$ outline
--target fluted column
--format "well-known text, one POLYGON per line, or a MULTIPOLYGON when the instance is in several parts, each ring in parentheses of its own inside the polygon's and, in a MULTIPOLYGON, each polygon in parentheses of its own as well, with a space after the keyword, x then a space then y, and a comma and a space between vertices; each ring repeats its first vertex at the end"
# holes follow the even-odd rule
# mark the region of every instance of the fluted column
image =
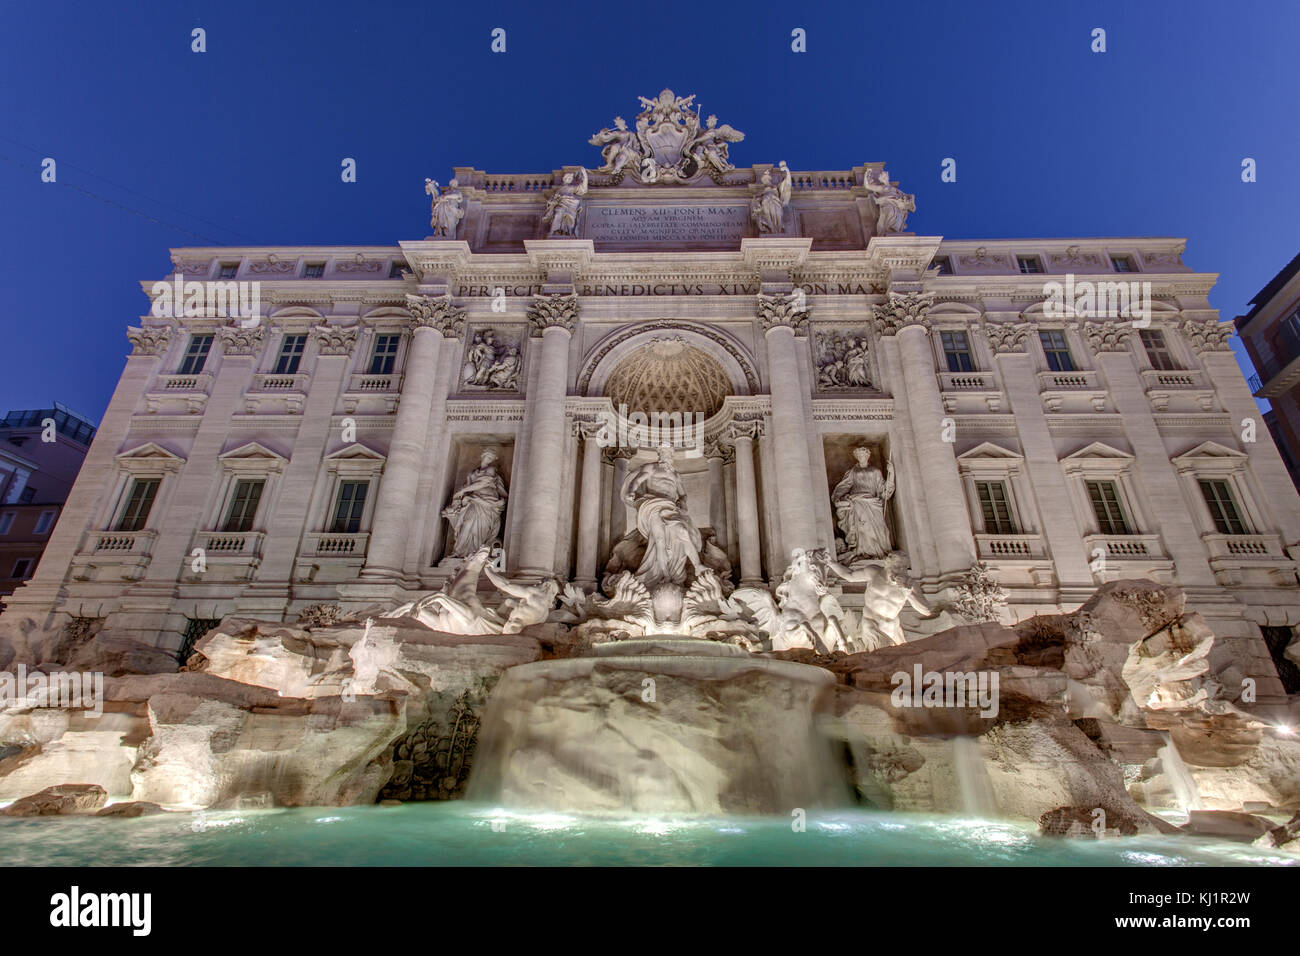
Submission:
POLYGON ((757 297, 759 317, 765 332, 770 383, 773 450, 779 493, 780 537, 783 557, 788 560, 791 551, 796 548, 815 549, 819 544, 811 497, 814 492, 808 449, 799 366, 794 335, 806 328, 808 312, 794 295, 761 295, 757 297))
POLYGON ((529 311, 533 336, 541 338, 539 369, 529 397, 531 418, 523 501, 524 509, 517 568, 525 574, 550 575, 554 573, 565 440, 565 399, 567 391, 569 346, 576 319, 578 304, 576 294, 537 295, 529 311))
POLYGON ((596 437, 601 433, 600 423, 574 422, 574 433, 582 439, 582 463, 579 498, 578 531, 575 582, 579 587, 590 588, 595 586, 597 578, 597 558, 601 493, 601 464, 602 450, 596 437))
POLYGON ((741 577, 740 586, 762 586, 759 538, 759 516, 754 464, 754 439, 763 433, 761 420, 732 422, 725 437, 734 445, 736 472, 736 510, 741 577))
POLYGON ((969 514, 952 443, 943 440, 945 415, 939 390, 933 353, 927 339, 929 333, 924 320, 932 297, 928 294, 891 293, 888 303, 876 307, 877 328, 882 335, 896 335, 911 415, 917 455, 925 474, 915 478, 925 482, 925 496, 938 555, 940 573, 945 575, 963 572, 975 562, 976 555, 969 514))
POLYGON ((610 539, 611 547, 621 539, 626 532, 626 508, 620 496, 623 483, 626 479, 628 462, 634 453, 634 449, 617 447, 610 450, 613 467, 613 476, 610 500, 611 517, 610 528, 610 539))
POLYGON ((436 297, 409 295, 412 337, 392 439, 379 488, 365 566, 361 573, 362 579, 395 579, 401 575, 411 526, 410 509, 416 498, 438 375, 443 337, 458 338, 463 331, 465 311, 453 305, 450 296, 436 297))

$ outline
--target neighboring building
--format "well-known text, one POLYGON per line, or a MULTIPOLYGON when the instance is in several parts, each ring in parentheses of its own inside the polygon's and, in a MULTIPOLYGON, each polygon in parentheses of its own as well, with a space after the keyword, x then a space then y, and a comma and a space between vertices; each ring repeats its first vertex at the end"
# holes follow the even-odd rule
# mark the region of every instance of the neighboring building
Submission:
POLYGON ((1246 314, 1235 318, 1235 325, 1257 373, 1249 382, 1257 397, 1269 400, 1272 410, 1265 418, 1295 484, 1300 489, 1300 255, 1296 255, 1251 301, 1252 309, 1246 314))
MULTIPOLYGON (((894 466, 889 532, 930 601, 955 600, 976 562, 987 563, 1008 595, 1007 618, 1078 607, 1104 580, 1144 577, 1179 584, 1216 633, 1216 666, 1256 680, 1261 703, 1284 699, 1269 648, 1300 622, 1300 500, 1272 441, 1247 439, 1243 419, 1265 426, 1208 296, 1216 276, 1190 270, 1179 238, 956 240, 902 232, 911 198, 890 185, 880 162, 834 172, 729 167, 725 145, 681 146, 674 131, 702 126, 661 118, 640 146, 628 130, 605 130, 607 171, 498 175, 458 167, 455 190, 434 197, 436 237, 384 247, 176 248, 171 261, 187 281, 260 283, 257 320, 146 315, 128 333, 133 349, 45 562, 0 619, 0 628, 58 627, 93 607, 109 630, 180 650, 226 613, 291 621, 308 605, 327 601, 351 611, 406 600, 442 586, 454 566, 443 507, 490 450, 509 493, 500 533, 508 572, 594 585, 634 516, 619 497, 624 477, 653 450, 607 446, 596 425, 615 409, 703 416, 703 453, 676 455, 692 520, 728 555, 733 582, 777 586, 795 548, 835 548, 841 536, 831 496, 861 444, 894 466), (1138 329, 1121 317, 1055 315, 1045 302, 1052 282, 1149 282, 1151 325, 1138 329)), ((173 280, 141 284, 161 304, 173 280)), ((843 606, 861 605, 861 586, 840 591, 843 606)), ((902 619, 913 636, 931 627, 910 612, 902 619)), ((647 110, 674 110, 672 95, 647 110)))
POLYGON ((95 433, 95 426, 85 418, 56 403, 54 408, 8 412, 0 421, 0 597, 7 595, 34 573, 95 433))

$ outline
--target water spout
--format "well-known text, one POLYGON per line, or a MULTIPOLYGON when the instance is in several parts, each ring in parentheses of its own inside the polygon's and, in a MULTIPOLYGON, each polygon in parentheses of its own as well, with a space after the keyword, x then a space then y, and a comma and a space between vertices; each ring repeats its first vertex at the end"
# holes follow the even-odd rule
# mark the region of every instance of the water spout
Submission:
POLYGON ((1168 778, 1178 808, 1184 812, 1205 809, 1194 778, 1189 769, 1182 759, 1169 733, 1162 733, 1165 745, 1157 751, 1165 774, 1168 778))
POLYGON ((963 812, 968 816, 980 818, 989 818, 998 816, 998 808, 992 785, 977 738, 969 735, 953 737, 954 765, 959 785, 963 812))

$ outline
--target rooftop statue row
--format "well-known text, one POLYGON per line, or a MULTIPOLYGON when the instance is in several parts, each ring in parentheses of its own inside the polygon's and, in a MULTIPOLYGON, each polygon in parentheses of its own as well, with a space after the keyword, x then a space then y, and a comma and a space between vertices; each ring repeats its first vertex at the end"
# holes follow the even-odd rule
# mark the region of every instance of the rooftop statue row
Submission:
MULTIPOLYGON (((702 123, 694 95, 680 98, 667 88, 654 99, 639 97, 643 107, 631 130, 622 116, 615 118, 613 128, 605 128, 590 138, 589 144, 601 147, 604 164, 593 172, 607 178, 595 185, 611 186, 621 183, 629 174, 640 184, 681 184, 707 176, 720 185, 743 186, 748 180, 725 182, 725 173, 735 169, 729 158, 729 145, 742 141, 745 135, 711 115, 702 123)), ((780 235, 785 231, 786 213, 793 186, 793 175, 784 160, 775 168, 765 168, 751 185, 750 218, 755 235, 780 235)), ((578 237, 584 200, 591 185, 586 168, 567 170, 547 198, 542 220, 548 237, 578 237)), ((865 173, 863 187, 872 195, 877 210, 876 235, 886 235, 904 232, 908 214, 916 210, 914 196, 901 191, 882 168, 877 174, 865 173)), ((437 180, 426 179, 425 191, 431 198, 431 225, 435 237, 454 238, 464 214, 464 196, 453 178, 444 192, 437 180)))

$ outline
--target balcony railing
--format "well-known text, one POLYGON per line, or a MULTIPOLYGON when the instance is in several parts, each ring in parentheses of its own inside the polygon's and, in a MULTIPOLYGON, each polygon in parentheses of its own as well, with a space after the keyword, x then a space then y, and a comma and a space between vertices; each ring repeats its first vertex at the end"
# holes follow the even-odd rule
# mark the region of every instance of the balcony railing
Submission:
POLYGON ((143 530, 133 532, 111 531, 97 533, 94 540, 93 550, 96 555, 110 554, 126 556, 149 555, 153 541, 157 536, 157 531, 143 530))
POLYGON ((1212 558, 1259 559, 1288 560, 1280 537, 1276 535, 1227 535, 1215 533, 1209 533, 1201 535, 1212 558))
POLYGON ((284 374, 259 373, 253 377, 252 391, 275 392, 305 392, 309 378, 306 373, 284 374))
POLYGON ((351 375, 347 391, 352 392, 389 392, 396 391, 400 388, 401 374, 372 374, 358 373, 351 375))
POLYGON ((361 558, 365 556, 369 533, 327 533, 309 533, 305 536, 302 557, 324 557, 361 558))
POLYGON ((1158 535, 1091 535, 1085 537, 1085 545, 1090 556, 1095 549, 1102 549, 1107 558, 1117 560, 1140 559, 1164 560, 1165 556, 1158 535))
POLYGON ((213 376, 207 373, 190 375, 163 375, 158 379, 157 390, 165 392, 199 392, 208 393, 213 376))
POLYGON ((975 534, 980 559, 995 561, 1038 559, 1046 557, 1046 550, 1042 536, 1033 534, 975 534))
POLYGON ((940 372, 939 376, 941 391, 959 391, 966 390, 987 391, 996 390, 994 375, 989 372, 940 372))
POLYGON ((1163 370, 1150 369, 1141 371, 1145 389, 1202 389, 1208 387, 1203 373, 1197 370, 1163 370))
POLYGON ((1081 370, 1083 371, 1063 372, 1046 371, 1038 373, 1039 386, 1041 392, 1067 390, 1095 390, 1099 389, 1097 373, 1093 370, 1081 370))
POLYGON ((200 532, 196 537, 196 547, 202 548, 210 556, 239 557, 254 557, 259 554, 264 533, 251 532, 200 532))

